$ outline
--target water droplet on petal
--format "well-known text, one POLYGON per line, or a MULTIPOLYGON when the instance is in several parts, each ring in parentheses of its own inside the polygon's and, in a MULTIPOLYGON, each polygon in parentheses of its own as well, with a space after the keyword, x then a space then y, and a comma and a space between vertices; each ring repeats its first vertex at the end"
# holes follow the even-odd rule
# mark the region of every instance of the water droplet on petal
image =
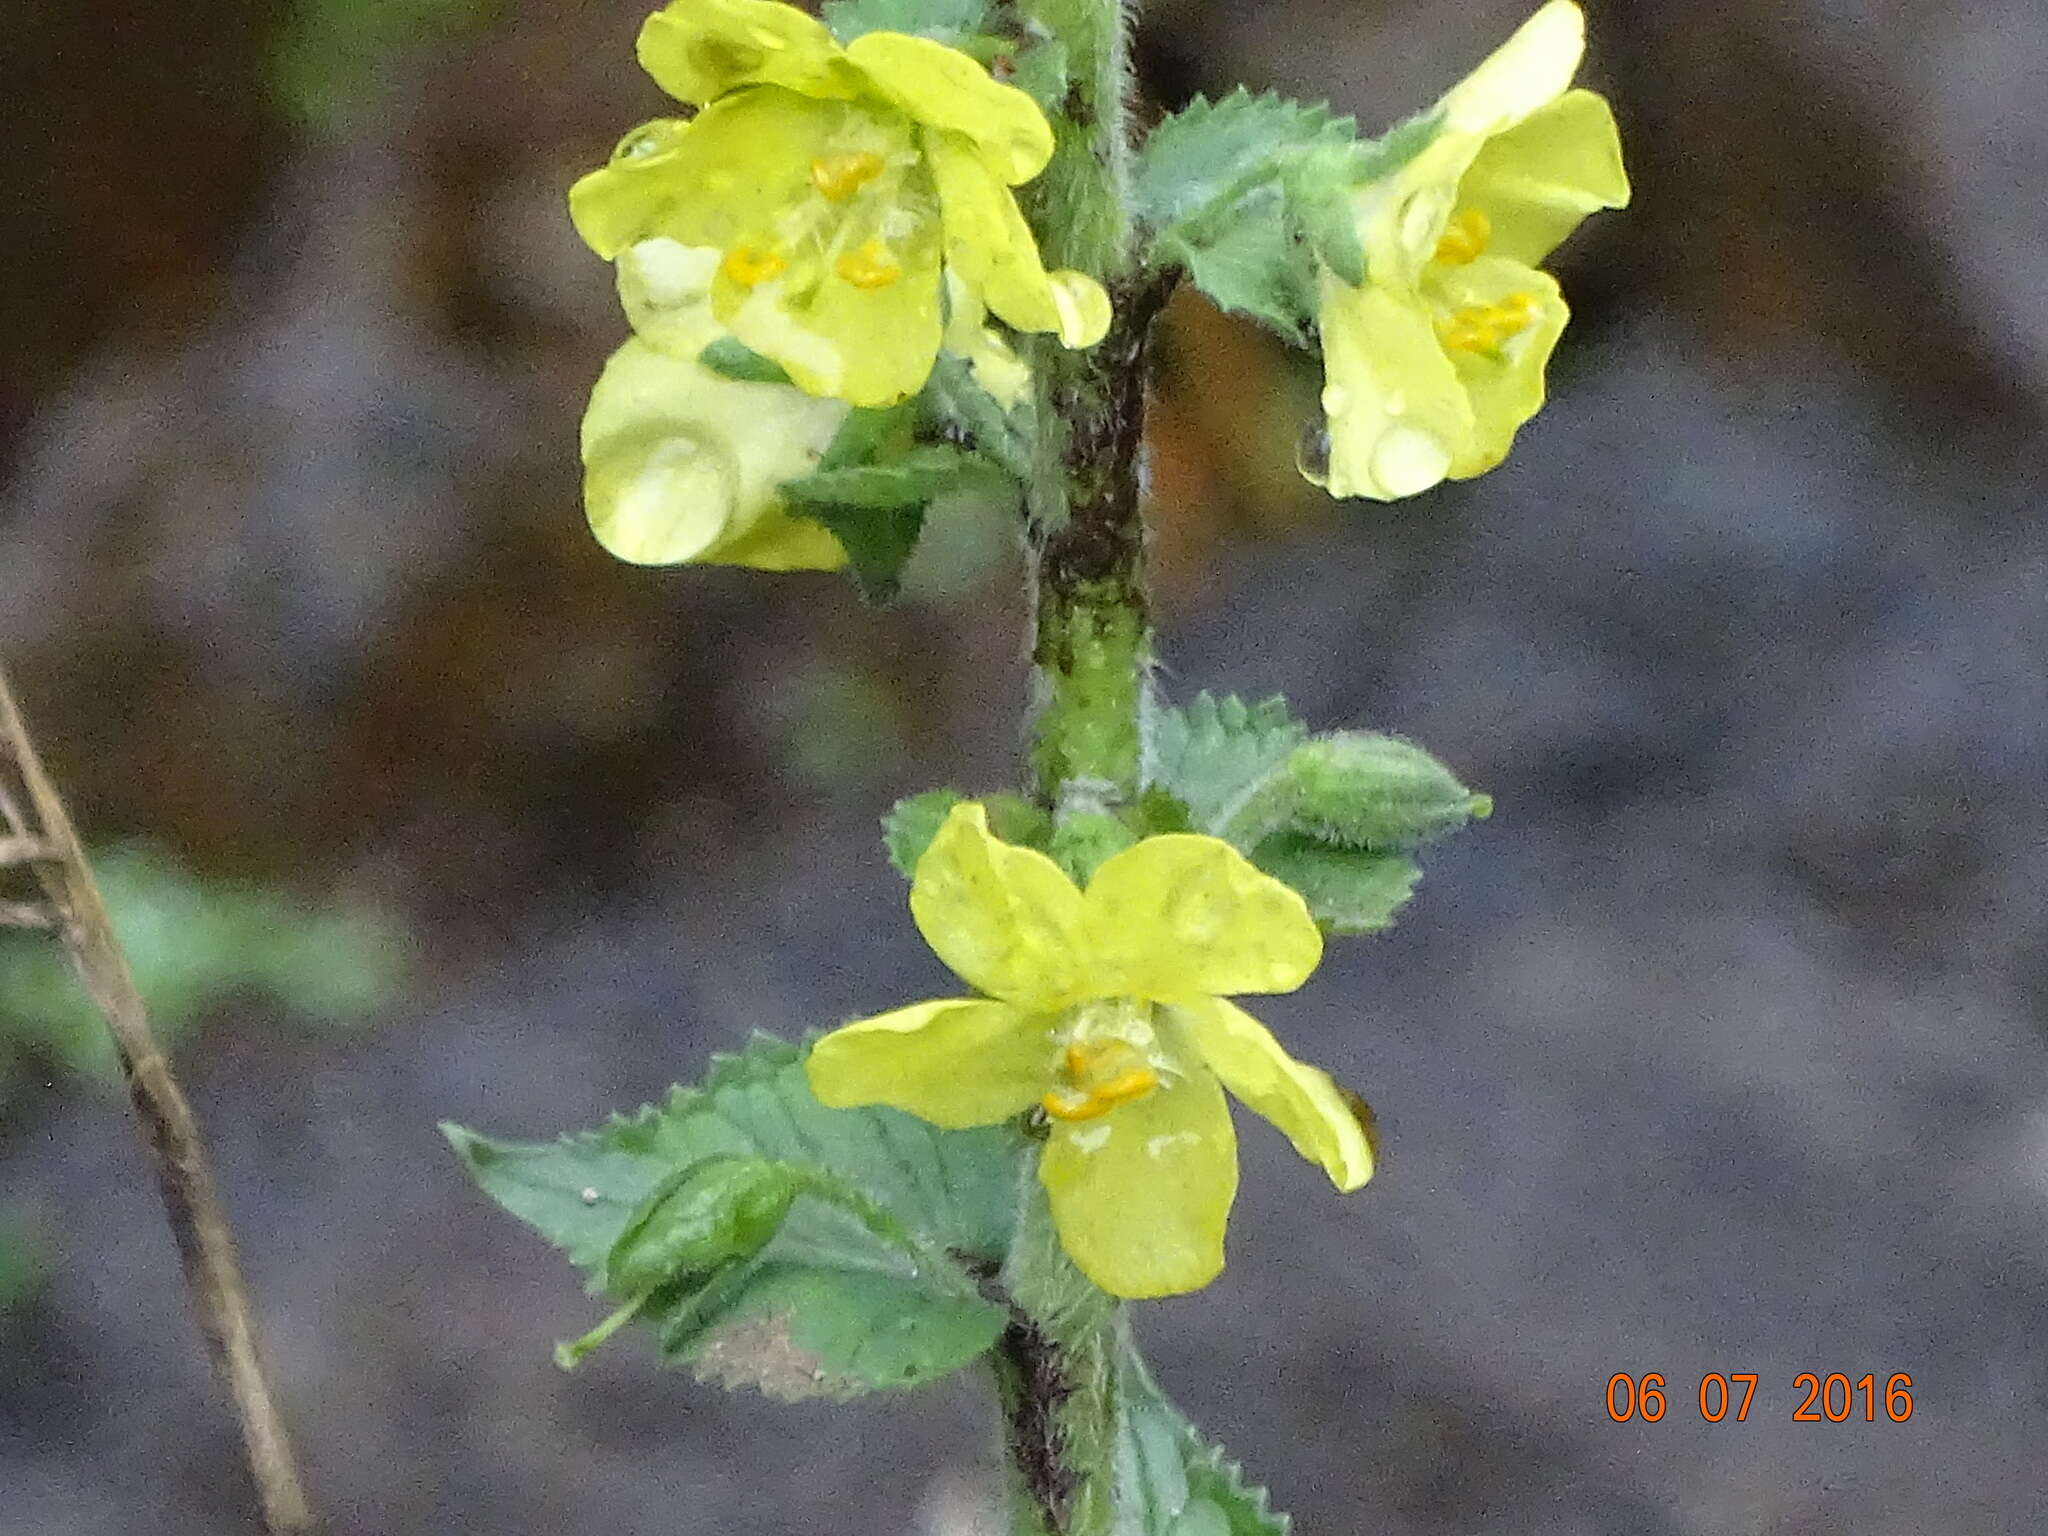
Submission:
POLYGON ((689 126, 688 121, 677 119, 659 119, 642 125, 628 133, 617 145, 612 156, 613 164, 645 160, 673 148, 689 126))
POLYGON ((588 497, 593 530, 606 548, 621 558, 637 564, 670 564, 690 560, 709 548, 723 533, 736 504, 736 469, 728 453, 688 432, 678 432, 653 441, 635 461, 629 457, 604 487, 610 494, 593 494, 588 497))
POLYGON ((1308 480, 1319 485, 1326 484, 1329 476, 1332 445, 1327 422, 1319 419, 1310 421, 1304 429, 1298 442, 1295 461, 1299 472, 1308 480))
POLYGON ((1321 405, 1326 416, 1332 418, 1342 415, 1349 406, 1349 392, 1341 385, 1332 384, 1325 387, 1321 395, 1321 405))
POLYGON ((1450 211, 1453 189, 1430 187, 1419 190, 1410 196, 1402 208, 1399 220, 1399 239, 1404 247, 1419 258, 1426 258, 1434 253, 1441 231, 1450 211))
POLYGON ((1441 482, 1448 472, 1451 460, 1448 448, 1433 433, 1412 424, 1398 423, 1388 429, 1374 446, 1370 460, 1370 476, 1389 496, 1402 497, 1418 494, 1441 482))

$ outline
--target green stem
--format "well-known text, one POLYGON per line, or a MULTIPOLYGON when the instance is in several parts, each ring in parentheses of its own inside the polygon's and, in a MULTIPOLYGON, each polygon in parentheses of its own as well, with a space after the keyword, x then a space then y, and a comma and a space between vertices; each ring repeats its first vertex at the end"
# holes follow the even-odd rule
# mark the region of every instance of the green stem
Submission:
MULTIPOLYGON (((1032 349, 1039 394, 1028 501, 1037 706, 1031 756, 1038 792, 1061 821, 1077 813, 1113 813, 1134 801, 1140 785, 1140 712, 1151 653, 1138 468, 1143 436, 1147 337, 1167 289, 1133 271, 1128 210, 1128 11, 1116 0, 1020 0, 1020 10, 1066 45, 1074 85, 1055 123, 1056 150, 1049 170, 1032 186, 1034 220, 1049 265, 1079 268, 1102 279, 1116 316, 1102 343, 1072 352, 1047 339, 1032 349)), ((1018 1235, 999 1282, 1014 1317, 993 1357, 1014 1474, 1014 1536, 1108 1536, 1116 1524, 1117 1360, 1123 1308, 1079 1274, 1059 1245, 1034 1171, 1023 1183, 1018 1235)))

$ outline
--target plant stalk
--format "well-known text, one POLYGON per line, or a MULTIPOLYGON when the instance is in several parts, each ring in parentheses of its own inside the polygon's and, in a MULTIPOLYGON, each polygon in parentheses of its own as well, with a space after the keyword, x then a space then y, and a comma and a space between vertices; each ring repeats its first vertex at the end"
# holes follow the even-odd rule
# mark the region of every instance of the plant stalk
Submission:
POLYGON ((145 1135, 191 1300, 216 1369, 231 1395, 266 1530, 273 1536, 307 1536, 316 1529, 287 1433, 259 1357, 250 1299, 236 1257, 232 1235, 195 1117, 158 1044, 69 814, 34 748, 4 673, 0 668, 0 771, 11 759, 26 799, 17 804, 0 772, 0 809, 22 861, 32 866, 46 897, 50 921, 112 1037, 126 1086, 145 1135))
MULTIPOLYGON (((1038 432, 1027 499, 1035 700, 1030 761, 1038 792, 1056 817, 1118 811, 1136 800, 1140 773, 1140 712, 1152 651, 1140 490, 1148 336, 1169 287, 1133 272, 1126 188, 1129 154, 1128 9, 1116 0, 1023 0, 1020 9, 1065 45, 1073 73, 1064 112, 1056 114, 1054 160, 1030 191, 1047 265, 1079 268, 1101 279, 1115 314, 1106 337, 1093 348, 1069 352, 1048 338, 1033 345, 1038 432)), ((1014 1536, 1108 1536, 1116 1525, 1117 1361, 1123 1306, 1082 1277, 1061 1249, 1034 1168, 1021 1184, 1018 1234, 999 1281, 1014 1318, 992 1356, 1012 1469, 1014 1536)))

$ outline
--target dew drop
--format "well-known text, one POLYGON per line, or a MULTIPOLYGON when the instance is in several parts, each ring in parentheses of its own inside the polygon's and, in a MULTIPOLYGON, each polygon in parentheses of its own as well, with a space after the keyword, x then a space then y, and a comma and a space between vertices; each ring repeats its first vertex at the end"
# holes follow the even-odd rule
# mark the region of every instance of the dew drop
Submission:
POLYGON ((590 1206, 597 1204, 600 1198, 600 1192, 594 1187, 584 1187, 579 1194, 583 1205, 590 1206))
POLYGON ((1450 190, 1441 188, 1425 188, 1411 195, 1402 208, 1399 223, 1399 239, 1408 250, 1424 256, 1433 254, 1443 224, 1448 216, 1452 194, 1450 190))
POLYGON ((1297 445, 1295 460, 1299 472, 1307 479, 1316 484, 1326 484, 1329 476, 1331 453, 1331 439, 1327 422, 1318 418, 1309 422, 1302 432, 1297 445))
POLYGON ((1432 433, 1411 424, 1396 424, 1383 434, 1372 450, 1370 462, 1371 477, 1389 496, 1402 497, 1418 494, 1444 480, 1450 466, 1450 455, 1445 445, 1432 433))
POLYGON ((611 494, 594 497, 590 503, 593 529, 607 549, 621 558, 640 564, 669 564, 689 560, 707 549, 723 532, 736 503, 736 468, 727 452, 685 430, 658 439, 620 467, 611 494))
POLYGON ((685 121, 673 119, 661 119, 644 124, 630 132, 617 144, 612 156, 613 163, 633 162, 646 159, 672 148, 688 125, 685 121))
POLYGON ((1342 415, 1349 406, 1349 393, 1342 385, 1331 384, 1325 387, 1321 395, 1321 404, 1326 417, 1333 418, 1342 415))

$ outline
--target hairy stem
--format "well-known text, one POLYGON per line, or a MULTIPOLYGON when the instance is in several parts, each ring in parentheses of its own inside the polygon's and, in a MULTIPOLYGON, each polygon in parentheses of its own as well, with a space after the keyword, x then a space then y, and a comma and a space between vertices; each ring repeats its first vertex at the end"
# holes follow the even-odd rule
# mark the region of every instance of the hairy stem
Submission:
MULTIPOLYGON (((1052 166, 1034 185, 1034 219, 1049 265, 1077 267, 1102 279, 1116 316, 1106 337, 1094 348, 1069 352, 1048 339, 1033 347, 1039 424, 1028 497, 1036 703, 1031 758, 1038 791, 1057 816, 1118 810, 1135 799, 1140 783, 1140 710, 1151 648, 1139 475, 1144 419, 1147 338, 1167 289, 1132 270, 1128 207, 1128 11, 1118 0, 1023 0, 1020 8, 1067 46, 1073 84, 1056 124, 1052 166)), ((1000 1281, 1014 1318, 993 1356, 1013 1472, 1015 1536, 1107 1536, 1116 1524, 1117 1362, 1122 1306, 1079 1275, 1060 1247, 1035 1175, 1022 1187, 1019 1232, 1000 1281)))
POLYGON ((300 1536, 316 1528, 284 1426, 259 1358, 250 1302, 197 1123, 153 1032, 70 817, 32 744, 4 673, 0 669, 0 770, 11 762, 24 794, 19 801, 8 791, 0 771, 0 809, 21 861, 32 865, 45 894, 52 922, 87 992, 106 1022, 152 1157, 188 1291, 215 1365, 231 1394, 266 1529, 274 1536, 300 1536))

